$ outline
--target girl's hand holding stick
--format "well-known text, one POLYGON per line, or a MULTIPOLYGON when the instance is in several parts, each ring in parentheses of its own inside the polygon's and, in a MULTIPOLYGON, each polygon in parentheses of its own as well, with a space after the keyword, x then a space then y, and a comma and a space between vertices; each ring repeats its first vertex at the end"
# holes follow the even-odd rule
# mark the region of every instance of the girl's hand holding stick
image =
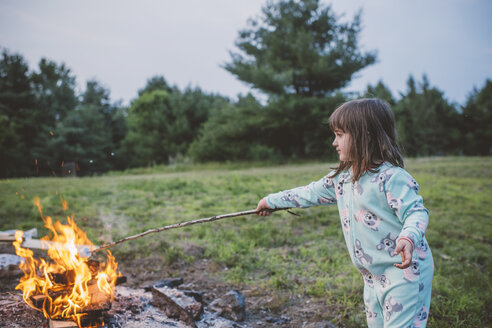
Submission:
POLYGON ((262 198, 259 202, 256 210, 258 215, 261 216, 270 216, 272 212, 264 210, 267 209, 271 209, 268 205, 266 201, 266 198, 262 198))

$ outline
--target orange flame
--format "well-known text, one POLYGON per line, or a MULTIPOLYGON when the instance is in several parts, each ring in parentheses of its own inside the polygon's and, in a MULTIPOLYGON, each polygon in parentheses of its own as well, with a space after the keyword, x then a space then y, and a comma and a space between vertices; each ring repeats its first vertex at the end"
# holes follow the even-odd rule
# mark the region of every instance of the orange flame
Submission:
POLYGON ((60 194, 60 199, 63 210, 65 211, 69 209, 68 203, 60 194))
POLYGON ((24 274, 16 288, 22 290, 24 301, 33 308, 42 312, 46 318, 54 319, 71 318, 81 327, 81 320, 86 314, 84 308, 102 301, 112 301, 116 278, 120 275, 114 257, 107 250, 107 263, 100 262, 97 268, 86 258, 79 255, 77 245, 88 245, 93 246, 92 242, 88 239, 85 232, 78 228, 72 216, 67 218, 68 224, 63 224, 57 220, 54 224, 50 216, 43 217, 41 202, 39 198, 35 198, 34 202, 38 209, 46 228, 50 230, 52 237, 45 236, 41 239, 48 249, 49 260, 34 258, 31 250, 21 247, 23 240, 23 232, 18 230, 15 234, 16 241, 14 243, 17 255, 24 258, 24 262, 19 265, 24 274), (42 307, 37 307, 33 299, 40 296, 44 299, 42 307), (63 277, 62 281, 57 277, 63 277))

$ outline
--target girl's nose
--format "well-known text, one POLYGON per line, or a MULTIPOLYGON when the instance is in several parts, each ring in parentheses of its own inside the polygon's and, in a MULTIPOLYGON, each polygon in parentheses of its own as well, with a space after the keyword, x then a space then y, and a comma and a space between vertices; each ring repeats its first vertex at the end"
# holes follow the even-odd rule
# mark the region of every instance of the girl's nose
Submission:
POLYGON ((337 141, 335 137, 335 139, 333 141, 332 145, 335 146, 336 146, 337 141))

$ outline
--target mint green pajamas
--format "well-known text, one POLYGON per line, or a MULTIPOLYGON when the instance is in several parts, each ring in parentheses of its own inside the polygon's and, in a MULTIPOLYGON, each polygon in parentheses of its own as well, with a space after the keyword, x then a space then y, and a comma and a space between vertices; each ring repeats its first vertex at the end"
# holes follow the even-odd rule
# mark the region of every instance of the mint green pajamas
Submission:
POLYGON ((345 171, 333 178, 325 177, 306 186, 268 195, 265 200, 270 208, 310 207, 312 206, 337 204, 346 243, 353 263, 362 274, 364 281, 364 300, 368 327, 425 327, 429 312, 434 266, 431 252, 424 235, 428 222, 429 215, 418 193, 418 183, 403 169, 384 162, 379 168, 377 173, 365 172, 357 182, 352 183, 350 171, 345 171), (394 263, 401 263, 401 255, 393 255, 397 242, 403 236, 413 241, 414 247, 411 267, 402 270, 394 267, 394 263))

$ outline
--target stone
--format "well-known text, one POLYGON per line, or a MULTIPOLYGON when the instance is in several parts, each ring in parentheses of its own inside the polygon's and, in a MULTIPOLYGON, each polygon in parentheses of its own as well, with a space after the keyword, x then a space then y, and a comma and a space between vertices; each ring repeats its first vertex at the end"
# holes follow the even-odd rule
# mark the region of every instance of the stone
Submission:
POLYGON ((228 319, 235 321, 243 321, 245 316, 245 301, 244 297, 240 292, 236 290, 232 290, 225 295, 221 298, 214 300, 209 306, 210 310, 217 312, 221 316, 228 319))

